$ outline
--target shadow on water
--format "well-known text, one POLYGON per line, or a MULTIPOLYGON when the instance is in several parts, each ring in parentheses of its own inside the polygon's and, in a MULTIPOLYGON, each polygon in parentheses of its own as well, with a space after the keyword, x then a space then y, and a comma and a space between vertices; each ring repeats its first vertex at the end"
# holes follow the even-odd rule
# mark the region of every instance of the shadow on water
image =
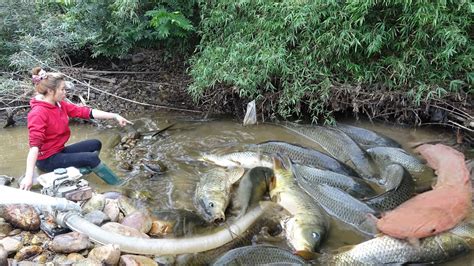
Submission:
MULTIPOLYGON (((151 121, 160 129, 172 123, 176 125, 154 137, 142 140, 137 146, 144 150, 148 156, 161 161, 168 169, 163 175, 150 175, 141 165, 140 161, 135 162, 133 176, 125 186, 119 189, 141 203, 154 210, 175 208, 194 211, 193 199, 195 186, 202 174, 211 166, 204 162, 198 160, 202 154, 223 151, 229 152, 241 149, 244 145, 271 140, 278 140, 318 149, 317 145, 305 139, 300 138, 284 128, 266 124, 244 127, 238 122, 227 119, 215 120, 201 120, 177 114, 161 113, 144 117, 136 118, 135 121, 144 120, 151 121)), ((28 150, 28 140, 26 127, 15 127, 0 130, 0 174, 16 177, 20 177, 24 173, 25 161, 28 150)), ((412 146, 419 143, 436 140, 446 143, 454 143, 450 133, 431 129, 415 129, 390 126, 366 122, 344 121, 344 122, 376 131, 394 139, 400 143, 404 149, 413 154, 412 146)), ((85 139, 96 138, 106 144, 119 133, 124 133, 126 129, 115 128, 104 130, 88 124, 71 125, 72 135, 69 144, 85 139)), ((322 249, 330 250, 345 245, 352 245, 364 241, 364 237, 360 235, 350 228, 334 221, 328 238, 322 249)), ((100 158, 112 167, 120 175, 126 178, 132 174, 120 170, 117 166, 116 149, 104 145, 100 158)), ((86 177, 99 192, 103 192, 117 189, 108 186, 93 175, 86 177)), ((467 265, 474 261, 474 251, 469 254, 444 264, 446 265, 467 265)), ((417 177, 420 183, 431 184, 433 176, 431 174, 417 177)))

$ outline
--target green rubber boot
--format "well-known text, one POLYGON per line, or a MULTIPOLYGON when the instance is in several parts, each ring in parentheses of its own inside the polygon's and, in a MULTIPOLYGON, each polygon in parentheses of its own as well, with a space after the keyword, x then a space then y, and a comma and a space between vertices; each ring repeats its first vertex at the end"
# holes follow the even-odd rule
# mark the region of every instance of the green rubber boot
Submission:
POLYGON ((109 185, 118 185, 122 183, 122 180, 115 174, 113 172, 108 166, 101 162, 99 165, 92 169, 93 172, 109 185))

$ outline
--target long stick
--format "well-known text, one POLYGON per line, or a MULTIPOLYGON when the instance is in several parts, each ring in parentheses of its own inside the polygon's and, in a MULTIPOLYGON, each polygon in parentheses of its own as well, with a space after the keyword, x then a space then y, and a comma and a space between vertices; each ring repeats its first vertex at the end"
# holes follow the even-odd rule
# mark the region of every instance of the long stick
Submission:
MULTIPOLYGON (((178 111, 192 112, 195 113, 202 113, 202 111, 179 108, 166 106, 152 104, 139 102, 134 100, 128 99, 117 95, 94 87, 86 83, 76 79, 68 75, 63 73, 66 77, 92 89, 119 99, 130 102, 140 105, 159 108, 178 111)), ((31 57, 38 62, 43 65, 45 65, 57 72, 61 72, 60 71, 47 65, 32 55, 25 51, 22 51, 26 54, 31 57)))

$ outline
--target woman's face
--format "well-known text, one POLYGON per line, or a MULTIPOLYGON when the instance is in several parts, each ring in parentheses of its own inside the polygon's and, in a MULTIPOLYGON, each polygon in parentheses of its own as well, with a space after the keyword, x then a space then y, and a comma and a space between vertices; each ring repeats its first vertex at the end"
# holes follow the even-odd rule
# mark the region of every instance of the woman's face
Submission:
POLYGON ((66 81, 61 81, 59 85, 56 90, 56 91, 53 96, 53 100, 56 102, 60 102, 66 98, 66 92, 65 87, 66 89, 65 82, 66 81))

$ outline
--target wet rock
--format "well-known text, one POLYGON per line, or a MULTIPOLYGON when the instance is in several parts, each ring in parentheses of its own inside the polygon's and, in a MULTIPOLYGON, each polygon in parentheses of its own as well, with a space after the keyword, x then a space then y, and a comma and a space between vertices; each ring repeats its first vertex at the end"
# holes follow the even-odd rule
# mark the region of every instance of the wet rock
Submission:
POLYGON ((127 226, 134 228, 141 232, 146 233, 150 231, 152 223, 150 216, 140 211, 136 211, 127 216, 122 220, 121 224, 127 226))
POLYGON ((72 253, 68 254, 66 258, 67 258, 67 260, 72 262, 76 262, 80 261, 84 259, 84 256, 82 254, 76 253, 72 253))
POLYGON ((39 229, 40 224, 40 220, 39 215, 34 208, 28 205, 22 204, 14 204, 10 205, 2 205, 0 208, 0 213, 3 218, 9 223, 15 227, 23 230, 34 231, 39 229))
POLYGON ((110 232, 114 232, 125 236, 129 236, 143 238, 149 238, 149 236, 141 232, 134 228, 129 227, 118 223, 112 222, 111 222, 104 224, 102 227, 103 229, 110 232))
POLYGON ((107 199, 106 200, 105 206, 103 212, 109 217, 110 221, 115 222, 117 222, 119 217, 120 211, 117 200, 107 199))
POLYGON ((14 229, 7 235, 10 236, 15 236, 21 233, 22 231, 23 230, 16 228, 18 229, 14 229))
POLYGON ((47 253, 43 253, 39 255, 32 260, 32 262, 36 263, 37 264, 45 264, 48 260, 48 259, 50 256, 51 255, 47 253))
POLYGON ((22 266, 36 266, 38 265, 34 262, 30 261, 20 261, 16 264, 13 265, 22 266))
POLYGON ((22 248, 18 251, 14 257, 14 259, 20 261, 27 260, 42 253, 43 252, 43 248, 40 246, 33 245, 31 246, 27 246, 22 248))
POLYGON ((147 233, 152 236, 162 237, 173 233, 173 223, 169 222, 170 221, 155 220, 153 222, 152 220, 152 225, 150 231, 147 233))
POLYGON ((109 245, 102 246, 93 248, 90 252, 88 258, 91 258, 101 262, 102 263, 108 265, 115 265, 119 262, 120 258, 121 252, 118 245, 113 244, 109 244, 109 245))
POLYGON ((0 234, 6 236, 13 230, 12 226, 2 218, 0 218, 0 234))
POLYGON ((138 210, 137 209, 133 204, 132 204, 130 199, 126 197, 120 197, 118 200, 118 205, 121 212, 126 216, 138 210))
POLYGON ((104 192, 103 194, 106 199, 115 200, 122 196, 122 193, 117 191, 107 191, 109 192, 104 192))
POLYGON ((70 232, 70 233, 59 235, 54 238, 50 245, 50 250, 61 253, 70 253, 77 252, 84 249, 91 248, 92 244, 89 240, 88 236, 75 232, 70 232))
POLYGON ((52 261, 53 265, 73 265, 71 264, 73 263, 68 260, 66 255, 62 254, 59 254, 55 255, 52 261))
POLYGON ((122 255, 120 258, 120 265, 126 266, 149 265, 159 265, 152 259, 144 256, 132 255, 122 255))
POLYGON ((30 243, 32 245, 41 245, 46 243, 50 241, 49 237, 43 232, 41 230, 40 232, 32 236, 30 243))
POLYGON ((22 241, 11 237, 6 237, 1 240, 0 241, 0 245, 2 245, 9 255, 15 253, 20 250, 23 246, 23 245, 22 241))
POLYGON ((110 221, 110 219, 108 215, 103 212, 98 210, 94 210, 86 214, 84 217, 86 220, 94 224, 99 226, 106 222, 110 221))
POLYGON ((0 265, 8 265, 8 259, 7 261, 8 256, 8 252, 7 251, 3 246, 4 245, 0 245, 0 265))
MULTIPOLYGON (((83 259, 74 263, 73 265, 76 266, 100 266, 104 265, 100 262, 91 258, 86 258, 84 259, 83 259)), ((105 265, 109 265, 110 264, 105 264, 105 265)))
POLYGON ((163 255, 159 256, 155 256, 154 259, 159 265, 174 265, 176 262, 176 257, 172 255, 163 255))
POLYGON ((105 197, 101 194, 96 194, 92 196, 92 198, 87 201, 82 207, 82 209, 84 213, 88 213, 94 210, 97 210, 102 211, 105 205, 105 197))

